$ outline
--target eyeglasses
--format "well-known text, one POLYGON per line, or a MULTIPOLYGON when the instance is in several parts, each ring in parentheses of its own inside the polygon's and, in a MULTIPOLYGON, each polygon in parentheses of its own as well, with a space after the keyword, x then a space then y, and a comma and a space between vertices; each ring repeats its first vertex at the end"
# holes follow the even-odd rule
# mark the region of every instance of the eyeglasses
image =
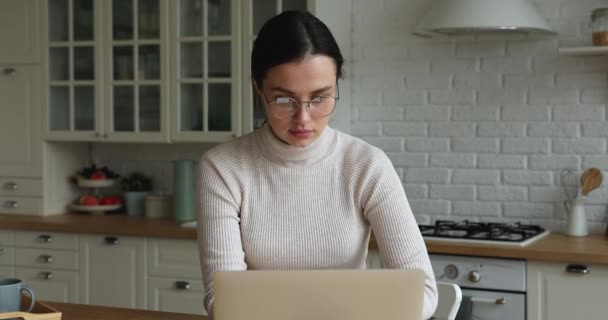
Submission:
POLYGON ((325 117, 330 115, 334 110, 339 97, 327 96, 317 96, 308 101, 300 100, 300 101, 290 97, 280 96, 270 100, 264 95, 265 98, 270 107, 269 109, 273 116, 280 119, 288 119, 294 116, 297 112, 300 106, 304 103, 306 103, 306 109, 311 117, 325 117))

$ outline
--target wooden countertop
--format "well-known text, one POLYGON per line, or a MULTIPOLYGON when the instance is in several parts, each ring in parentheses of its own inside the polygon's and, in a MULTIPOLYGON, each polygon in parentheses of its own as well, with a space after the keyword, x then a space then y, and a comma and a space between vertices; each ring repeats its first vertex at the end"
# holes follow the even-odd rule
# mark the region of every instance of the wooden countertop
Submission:
POLYGON ((47 216, 43 217, 30 215, 14 215, 0 214, 0 229, 33 230, 38 230, 42 231, 105 234, 111 234, 128 236, 151 237, 160 237, 182 239, 197 239, 196 229, 182 227, 171 219, 167 218, 152 219, 140 216, 112 215, 99 215, 77 214, 66 214, 47 216))
POLYGON ((207 316, 164 312, 145 310, 131 309, 99 306, 79 304, 52 302, 43 302, 46 304, 63 313, 62 314, 61 320, 148 320, 207 320, 207 316))
MULTIPOLYGON (((43 217, 27 215, 14 215, 0 214, 0 229, 7 229, 104 234, 145 237, 158 237, 195 240, 197 236, 195 228, 185 228, 169 219, 153 219, 142 217, 131 217, 123 215, 103 215, 67 214, 43 217)), ((581 238, 569 237, 559 233, 553 233, 525 247, 490 245, 440 242, 434 241, 426 241, 429 253, 512 258, 560 262, 579 263, 593 263, 608 264, 608 237, 601 235, 592 235, 581 238)), ((373 239, 370 244, 370 249, 377 249, 377 245, 373 239)))

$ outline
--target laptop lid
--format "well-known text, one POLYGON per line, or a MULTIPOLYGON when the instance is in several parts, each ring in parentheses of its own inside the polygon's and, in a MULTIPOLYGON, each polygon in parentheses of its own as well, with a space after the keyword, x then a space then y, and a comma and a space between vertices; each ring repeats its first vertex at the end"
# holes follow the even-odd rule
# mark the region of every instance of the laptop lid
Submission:
POLYGON ((248 271, 227 271, 214 273, 214 320, 368 320, 372 319, 393 320, 421 320, 424 291, 424 273, 418 270, 383 269, 381 270, 348 270, 248 271))

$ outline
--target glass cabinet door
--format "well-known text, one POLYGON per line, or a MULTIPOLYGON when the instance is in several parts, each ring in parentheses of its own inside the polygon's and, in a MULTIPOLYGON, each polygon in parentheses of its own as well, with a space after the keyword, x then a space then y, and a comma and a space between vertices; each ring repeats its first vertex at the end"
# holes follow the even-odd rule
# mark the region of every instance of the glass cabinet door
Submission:
POLYGON ((238 48, 238 28, 235 19, 239 4, 237 0, 177 0, 175 6, 177 21, 175 33, 176 43, 172 43, 175 59, 175 89, 174 112, 176 116, 173 121, 175 125, 174 136, 178 140, 197 140, 220 141, 229 139, 240 133, 239 114, 235 112, 240 95, 238 48))
MULTIPOLYGON (((247 0, 244 9, 244 18, 243 33, 246 35, 244 43, 244 52, 248 53, 243 56, 243 69, 248 75, 250 68, 250 55, 256 35, 267 20, 277 14, 289 10, 307 10, 311 11, 311 6, 307 0, 247 0)), ((254 93, 251 82, 248 76, 243 83, 243 94, 244 98, 243 105, 243 127, 245 133, 259 127, 265 122, 266 116, 262 102, 254 93)))
POLYGON ((98 74, 96 66, 96 39, 95 20, 97 16, 94 0, 48 0, 47 5, 48 19, 48 83, 47 130, 49 135, 64 136, 78 139, 90 139, 99 134, 97 130, 96 104, 99 96, 99 88, 97 84, 98 74), (79 134, 83 132, 91 132, 86 135, 79 134))
POLYGON ((161 18, 163 0, 113 0, 107 2, 110 6, 110 20, 108 54, 110 59, 108 65, 111 70, 109 76, 109 92, 107 96, 109 106, 107 116, 107 131, 114 137, 132 137, 136 135, 152 137, 162 133, 166 125, 163 113, 165 107, 163 101, 165 95, 163 69, 162 64, 164 43, 161 18))

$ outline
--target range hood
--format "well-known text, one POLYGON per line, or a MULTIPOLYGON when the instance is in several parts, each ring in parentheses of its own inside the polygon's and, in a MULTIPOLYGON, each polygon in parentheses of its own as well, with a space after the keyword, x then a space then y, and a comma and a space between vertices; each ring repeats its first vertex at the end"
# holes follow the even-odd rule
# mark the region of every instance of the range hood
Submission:
POLYGON ((551 34, 555 33, 539 13, 535 5, 528 0, 433 0, 429 10, 421 19, 414 30, 414 34, 429 37, 440 35, 457 35, 475 33, 530 33, 551 34))

